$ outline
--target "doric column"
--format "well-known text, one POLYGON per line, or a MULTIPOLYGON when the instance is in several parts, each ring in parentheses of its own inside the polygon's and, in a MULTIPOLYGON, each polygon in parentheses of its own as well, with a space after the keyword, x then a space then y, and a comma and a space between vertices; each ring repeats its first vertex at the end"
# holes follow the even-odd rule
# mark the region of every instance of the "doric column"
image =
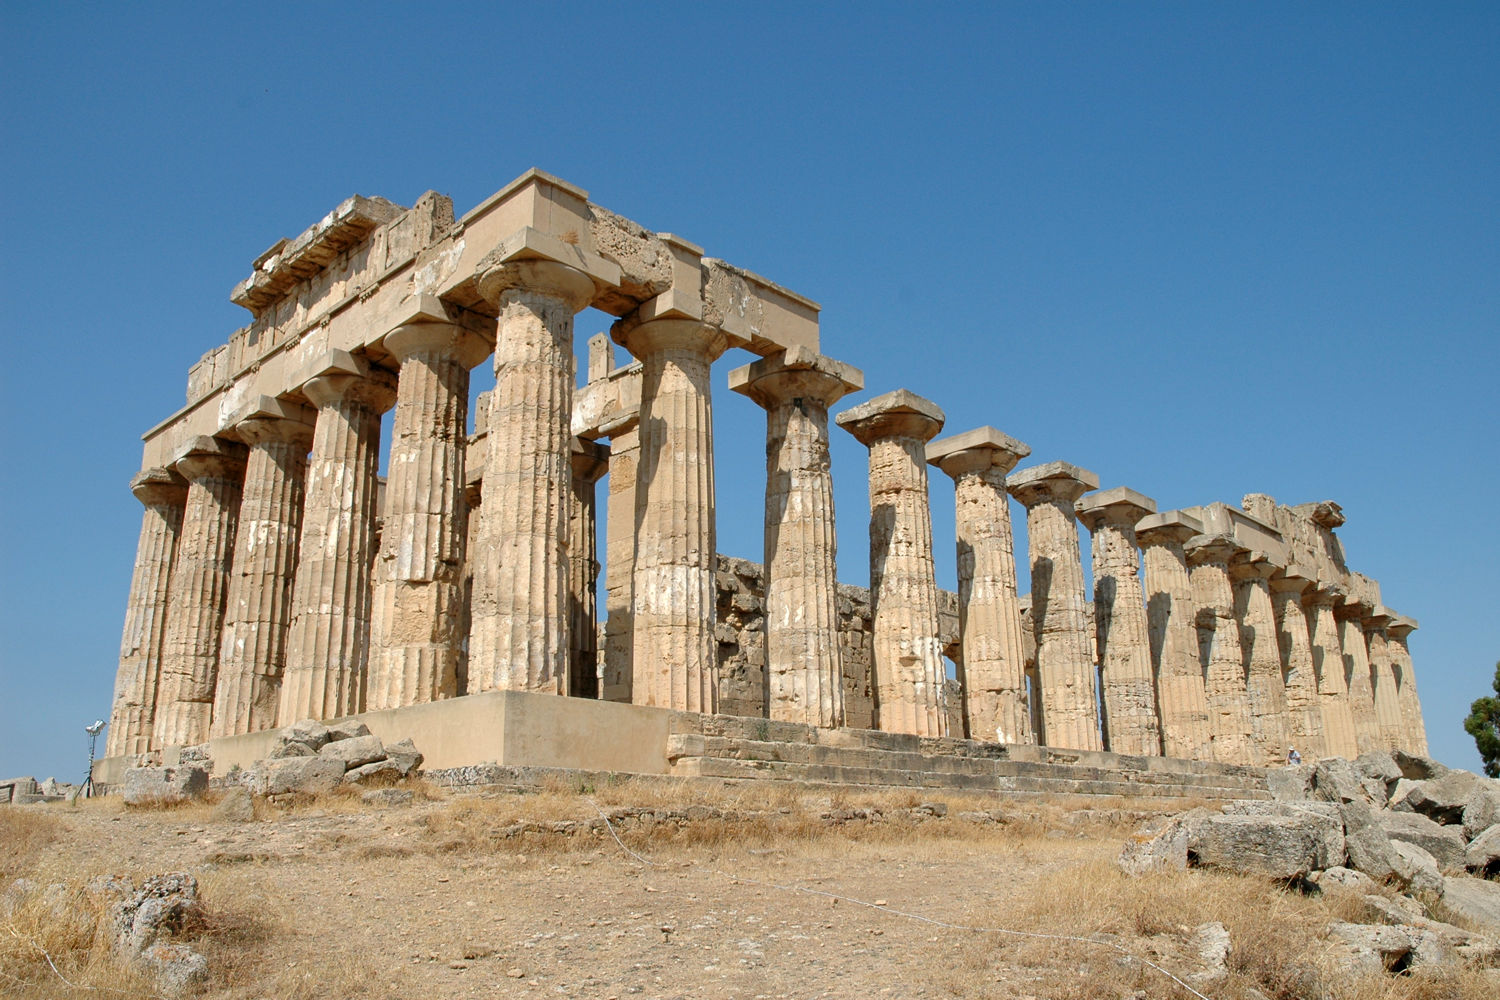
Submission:
POLYGON ((1031 574, 1032 618, 1036 637, 1045 745, 1056 747, 1089 750, 1102 750, 1094 662, 1074 503, 1084 493, 1099 487, 1096 474, 1064 462, 1051 462, 1012 474, 1007 488, 1026 508, 1031 574))
POLYGON ((1148 625, 1135 526, 1143 518, 1156 512, 1155 501, 1131 489, 1120 487, 1086 495, 1077 501, 1078 516, 1091 533, 1094 588, 1094 617, 1103 693, 1103 727, 1106 749, 1119 753, 1156 756, 1162 754, 1162 739, 1157 710, 1148 625))
POLYGON ((240 503, 246 449, 241 445, 209 437, 196 437, 180 454, 174 468, 188 483, 180 536, 169 589, 167 620, 154 721, 154 747, 197 745, 209 738, 223 619, 240 503))
POLYGON ((1298 566, 1274 573, 1270 582, 1288 716, 1288 747, 1297 747, 1305 762, 1310 763, 1327 755, 1319 695, 1308 621, 1303 609, 1303 594, 1313 583, 1298 566))
POLYGON ((633 630, 632 626, 636 537, 636 475, 640 443, 638 411, 631 411, 608 427, 610 454, 608 480, 605 552, 605 644, 601 699, 629 704, 633 700, 633 630))
POLYGON ((844 699, 838 629, 835 523, 829 451, 828 407, 848 393, 864 388, 860 371, 802 347, 792 347, 780 354, 731 371, 728 385, 767 409, 767 473, 764 528, 766 713, 769 718, 835 728, 844 724, 844 699))
POLYGON ((610 449, 595 442, 574 438, 571 445, 570 538, 569 550, 570 568, 569 596, 570 636, 569 667, 563 694, 574 697, 599 698, 597 603, 597 581, 600 565, 596 557, 596 488, 598 480, 609 468, 610 449))
POLYGON ((1305 597, 1304 603, 1309 612, 1313 664, 1317 679, 1319 700, 1323 724, 1325 754, 1351 760, 1358 756, 1355 724, 1348 697, 1340 636, 1333 608, 1345 597, 1341 585, 1319 582, 1305 597))
POLYGON ((963 669, 964 717, 972 738, 1006 743, 1034 742, 1027 691, 1013 536, 1005 477, 1018 461, 1030 455, 1029 446, 988 426, 929 443, 926 449, 926 459, 955 480, 959 614, 963 669))
POLYGON ((502 689, 560 692, 567 665, 571 415, 574 384, 573 326, 575 314, 588 305, 596 291, 592 280, 581 271, 551 260, 519 260, 498 265, 479 276, 478 291, 499 310, 494 366, 496 384, 492 393, 484 460, 484 493, 476 542, 468 663, 470 692, 502 689))
POLYGON ((375 566, 371 638, 365 709, 382 710, 454 696, 465 633, 460 630, 467 506, 464 499, 470 369, 484 360, 491 347, 485 337, 439 318, 442 308, 434 303, 421 319, 399 325, 384 337, 383 347, 400 365, 389 455, 380 549, 375 566))
POLYGON ((1394 617, 1384 608, 1378 607, 1361 622, 1368 648, 1375 709, 1381 748, 1387 750, 1399 748, 1402 743, 1402 720, 1392 658, 1390 654, 1387 629, 1394 617))
POLYGON ((712 418, 710 367, 729 345, 720 329, 696 320, 664 319, 643 322, 630 318, 616 323, 611 335, 643 363, 634 516, 636 539, 632 603, 632 694, 634 703, 704 713, 717 711, 717 648, 713 633, 716 604, 715 569, 716 553, 712 418))
POLYGON ((249 449, 220 652, 211 731, 213 738, 276 728, 298 549, 307 462, 313 434, 312 414, 304 408, 265 398, 234 430, 249 449))
POLYGON ((337 371, 316 376, 301 387, 304 394, 317 408, 312 449, 307 475, 297 569, 293 590, 293 610, 278 718, 286 726, 304 718, 329 719, 364 711, 371 612, 381 415, 394 403, 396 392, 393 376, 379 369, 365 368, 365 375, 337 371))
POLYGON ((1409 647, 1409 634, 1419 627, 1417 621, 1409 617, 1396 615, 1388 627, 1389 648, 1395 673, 1403 726, 1403 748, 1414 754, 1427 755, 1428 747, 1425 729, 1409 647))
POLYGON ((160 673, 170 584, 186 499, 186 484, 180 475, 167 468, 148 468, 131 479, 131 492, 145 506, 127 606, 106 750, 107 756, 142 755, 152 748, 153 723, 160 673))
POLYGON ((1201 522, 1179 511, 1167 511, 1143 518, 1135 527, 1137 540, 1142 547, 1146 581, 1147 620, 1158 707, 1165 756, 1183 759, 1212 760, 1211 734, 1203 674, 1194 624, 1196 611, 1184 548, 1185 542, 1202 531, 1201 522))
POLYGON ((872 605, 872 657, 875 676, 875 724, 880 730, 930 736, 947 736, 943 685, 946 678, 940 635, 924 445, 941 430, 945 417, 939 406, 905 389, 898 389, 841 412, 835 421, 869 449, 870 527, 870 578, 872 605))
POLYGON ((1285 762, 1291 742, 1285 685, 1270 580, 1277 568, 1266 553, 1246 550, 1231 560, 1229 571, 1234 588, 1234 608, 1243 654, 1251 728, 1252 763, 1264 767, 1279 766, 1285 762))
POLYGON ((1380 731, 1376 716, 1368 650, 1362 622, 1374 610, 1371 605, 1356 601, 1347 600, 1333 610, 1337 621, 1349 703, 1354 720, 1357 751, 1361 754, 1381 749, 1380 731))
POLYGON ((1243 655, 1227 563, 1242 548, 1228 535, 1199 535, 1189 540, 1185 547, 1194 595, 1198 606, 1196 619, 1205 672, 1205 691, 1213 737, 1214 759, 1222 763, 1239 764, 1260 763, 1251 758, 1251 728, 1243 655))

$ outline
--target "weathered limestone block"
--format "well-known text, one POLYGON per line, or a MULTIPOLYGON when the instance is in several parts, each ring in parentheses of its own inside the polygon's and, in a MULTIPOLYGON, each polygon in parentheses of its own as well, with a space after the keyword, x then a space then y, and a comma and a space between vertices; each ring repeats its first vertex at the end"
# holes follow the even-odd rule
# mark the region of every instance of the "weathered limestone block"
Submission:
POLYGON ((1347 693, 1341 644, 1333 607, 1343 598, 1344 592, 1340 586, 1319 581, 1318 585, 1305 596, 1304 604, 1311 612, 1310 634, 1314 669, 1317 677, 1319 700, 1323 724, 1325 754, 1352 760, 1359 755, 1353 716, 1347 693))
POLYGON ((1098 488, 1098 477, 1090 471, 1058 461, 1028 468, 1011 475, 1007 488, 1027 509, 1031 575, 1032 616, 1037 645, 1037 663, 1041 681, 1042 729, 1038 741, 1048 746, 1088 750, 1102 750, 1090 619, 1086 605, 1082 567, 1074 504, 1083 493, 1098 488))
POLYGON ((773 719, 830 727, 844 725, 843 683, 837 636, 835 523, 828 434, 828 407, 848 393, 863 388, 863 375, 856 369, 800 346, 730 372, 730 388, 751 398, 767 410, 767 474, 765 520, 765 607, 766 715, 773 719))
POLYGON ((245 774, 244 784, 255 795, 278 795, 297 792, 310 794, 332 790, 341 783, 347 766, 342 760, 329 759, 322 756, 301 756, 260 761, 245 774))
POLYGON ((1288 738, 1289 747, 1297 748, 1305 762, 1312 763, 1326 755, 1322 716, 1308 623, 1303 610, 1303 595, 1312 584, 1302 568, 1296 565, 1275 572, 1269 582, 1272 595, 1287 708, 1288 738))
POLYGON ((127 606, 107 744, 107 756, 140 755, 151 749, 170 584, 187 493, 185 481, 171 469, 157 468, 140 471, 131 481, 132 492, 145 507, 127 606))
POLYGON ((570 451, 571 471, 569 549, 569 666, 562 693, 571 697, 599 698, 599 659, 597 617, 597 581, 600 565, 597 559, 596 504, 597 481, 609 468, 609 447, 574 437, 570 451))
POLYGON ((990 427, 984 427, 929 443, 926 448, 926 459, 955 480, 958 587, 965 721, 970 738, 1001 743, 1034 743, 1025 671, 1021 620, 1006 476, 1018 461, 1030 455, 1030 447, 990 427))
POLYGON ((1260 763, 1252 760, 1250 715, 1242 649, 1237 621, 1234 616, 1233 594, 1228 573, 1228 562, 1243 548, 1229 535, 1199 535, 1189 540, 1185 547, 1196 601, 1200 648, 1205 672, 1205 692, 1210 714, 1214 759, 1222 763, 1241 764, 1260 763))
POLYGON ((1077 501, 1078 517, 1091 531, 1094 584, 1094 618, 1104 701, 1104 729, 1106 749, 1119 753, 1156 756, 1162 754, 1150 644, 1135 527, 1142 518, 1157 512, 1154 500, 1122 486, 1084 496, 1077 501))
POLYGON ((219 737, 264 730, 276 726, 288 633, 308 455, 313 435, 312 414, 268 399, 250 417, 234 428, 249 448, 223 632, 210 736, 219 737), (292 416, 268 415, 285 410, 292 416))
POLYGON ((932 553, 931 517, 926 472, 925 444, 941 430, 945 417, 937 405, 902 388, 842 412, 835 421, 869 449, 871 513, 870 542, 871 547, 872 643, 876 695, 874 712, 879 729, 928 736, 946 736, 946 711, 942 700, 945 677, 932 553))
POLYGON ((1388 646, 1397 688, 1397 698, 1401 714, 1403 739, 1400 746, 1411 753, 1421 755, 1427 754, 1427 741, 1409 648, 1409 635, 1419 626, 1415 619, 1396 615, 1387 629, 1389 641, 1388 646))
POLYGON ((638 704, 701 712, 717 712, 716 651, 713 633, 714 569, 716 547, 710 364, 726 350, 730 341, 720 329, 696 320, 665 319, 642 322, 634 318, 616 323, 611 335, 643 363, 634 513, 636 541, 632 589, 632 700, 638 704))
POLYGON ((318 373, 303 385, 303 393, 317 408, 312 451, 308 466, 292 615, 278 717, 282 721, 307 718, 326 719, 358 713, 364 709, 371 617, 371 580, 375 549, 376 475, 379 463, 381 415, 394 404, 396 389, 392 375, 348 358, 318 362, 318 373))
POLYGON ((154 725, 154 747, 199 744, 209 737, 222 625, 238 518, 245 451, 242 445, 201 436, 190 442, 175 468, 188 482, 182 525, 169 591, 167 620, 154 725))
POLYGON ((208 772, 201 767, 136 767, 125 769, 122 798, 125 806, 148 806, 177 803, 202 797, 209 787, 208 772))
POLYGON ((1244 659, 1251 728, 1251 762, 1259 766, 1276 767, 1285 762, 1291 744, 1286 692, 1270 580, 1278 568, 1264 552, 1248 551, 1231 560, 1229 570, 1234 586, 1234 605, 1244 659))
POLYGON ((388 466, 380 549, 375 566, 371 645, 365 703, 373 711, 436 700, 457 694, 458 666, 466 633, 459 631, 467 508, 464 500, 467 416, 470 369, 484 360, 492 348, 486 337, 449 322, 440 304, 431 301, 424 312, 388 332, 382 344, 400 365, 388 466))
POLYGON ((1361 624, 1364 632, 1369 656, 1375 712, 1381 747, 1387 749, 1397 749, 1403 743, 1403 724, 1393 663, 1390 651, 1387 629, 1393 617, 1384 607, 1377 607, 1374 614, 1364 619, 1361 624))
POLYGON ((1194 760, 1212 760, 1211 729, 1194 622, 1196 611, 1183 543, 1202 532, 1202 523, 1181 511, 1169 511, 1145 517, 1135 525, 1136 538, 1142 547, 1147 589, 1147 618, 1164 752, 1169 757, 1194 760))
POLYGON ((1354 720, 1357 751, 1362 754, 1383 748, 1375 709, 1367 642, 1361 622, 1374 611, 1370 605, 1357 601, 1347 600, 1333 611, 1338 625, 1348 701, 1354 720))
POLYGON ((571 413, 574 387, 573 327, 575 314, 587 306, 596 291, 591 277, 568 265, 546 260, 518 260, 495 266, 478 277, 480 294, 500 309, 494 363, 496 381, 488 415, 484 465, 484 492, 491 500, 482 505, 472 561, 475 567, 468 655, 468 692, 502 689, 559 692, 567 667, 571 413))
POLYGON ((1466 842, 1456 827, 1443 825, 1422 814, 1405 812, 1381 812, 1376 814, 1377 820, 1390 839, 1417 845, 1433 856, 1440 869, 1456 869, 1464 867, 1466 842))

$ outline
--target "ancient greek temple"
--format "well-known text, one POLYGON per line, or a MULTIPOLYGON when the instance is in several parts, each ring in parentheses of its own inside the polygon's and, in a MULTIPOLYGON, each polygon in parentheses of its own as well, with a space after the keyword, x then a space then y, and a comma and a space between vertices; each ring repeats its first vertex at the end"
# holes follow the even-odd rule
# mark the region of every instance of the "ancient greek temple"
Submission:
POLYGON ((840 411, 832 422, 869 451, 870 588, 841 585, 836 575, 829 411, 865 385, 860 369, 822 354, 817 304, 673 235, 655 232, 590 202, 585 190, 533 169, 458 219, 449 200, 429 192, 410 207, 354 196, 296 238, 271 245, 231 295, 253 318, 189 371, 186 404, 144 435, 144 461, 130 488, 144 508, 115 687, 108 754, 126 761, 205 743, 223 746, 305 718, 371 717, 392 731, 414 726, 428 758, 461 762, 595 745, 594 761, 636 769, 645 732, 663 712, 750 718, 816 728, 1271 767, 1296 746, 1306 760, 1390 748, 1427 751, 1408 640, 1418 623, 1382 605, 1379 583, 1350 569, 1336 531, 1344 518, 1335 502, 1284 505, 1265 495, 1162 512, 1150 497, 1062 460, 1027 465, 1029 446, 989 426, 948 433, 941 405, 897 386, 840 411), (723 558, 716 549, 712 389, 726 384, 766 410, 764 562, 723 558), (929 469, 955 482, 957 593, 940 590, 934 572, 929 469), (610 332, 588 342, 583 378, 575 371, 574 316, 589 306, 616 317, 610 332), (1031 593, 1019 594, 1010 500, 1024 510, 1031 593), (470 371, 489 360, 496 380, 469 418, 470 371), (1087 592, 1081 526, 1090 540, 1092 592, 1087 592), (598 503, 606 503, 605 538, 595 537, 598 503), (615 344, 634 360, 617 368, 615 344))

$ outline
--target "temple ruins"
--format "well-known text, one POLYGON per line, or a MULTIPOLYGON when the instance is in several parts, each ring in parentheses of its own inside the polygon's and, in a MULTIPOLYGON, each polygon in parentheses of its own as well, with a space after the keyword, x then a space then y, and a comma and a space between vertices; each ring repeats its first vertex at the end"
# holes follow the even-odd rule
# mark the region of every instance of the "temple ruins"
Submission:
POLYGON ((1292 745, 1308 760, 1390 747, 1427 752, 1408 639, 1418 624, 1383 605, 1378 582, 1350 568, 1337 532, 1344 515, 1333 501, 1286 505, 1264 495, 1176 510, 1052 455, 1029 466, 1030 447, 996 428, 947 429, 941 404, 894 385, 833 412, 866 385, 860 369, 821 353, 818 304, 673 235, 655 232, 590 202, 585 190, 533 169, 458 219, 448 198, 428 192, 410 208, 356 195, 299 236, 266 249, 230 296, 254 318, 188 371, 186 404, 144 435, 143 463, 130 488, 144 508, 102 772, 209 742, 221 764, 279 725, 360 715, 380 733, 415 735, 432 766, 504 761, 607 769, 731 773, 710 751, 729 729, 763 744, 784 738, 822 747, 913 748, 958 759, 1036 759, 1038 746, 1075 761, 1149 758, 1262 769, 1283 763, 1292 745), (727 385, 766 412, 765 544, 758 565, 716 551, 713 394, 727 385), (841 585, 836 570, 830 436, 868 451, 870 588, 841 585), (933 469, 955 482, 957 538, 933 538, 928 481, 933 469), (616 317, 611 332, 587 343, 587 371, 575 373, 574 316, 590 306, 616 317), (957 544, 957 592, 938 588, 933 546, 957 544), (470 415, 470 371, 490 359, 497 383, 470 415), (1016 552, 1012 504, 1024 521, 1028 552, 1016 552), (1029 565, 1030 594, 1018 593, 1018 560, 1029 565), (616 367, 616 344, 634 360, 616 367))

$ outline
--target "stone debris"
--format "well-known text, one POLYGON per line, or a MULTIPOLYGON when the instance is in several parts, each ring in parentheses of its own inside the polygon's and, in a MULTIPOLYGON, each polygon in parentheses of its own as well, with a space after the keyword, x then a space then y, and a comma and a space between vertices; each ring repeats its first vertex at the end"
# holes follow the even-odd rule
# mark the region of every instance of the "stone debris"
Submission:
POLYGON ((97 882, 91 889, 119 898, 108 908, 103 928, 116 951, 145 967, 154 975, 158 988, 169 995, 183 995, 207 977, 208 961, 192 948, 170 939, 188 929, 200 912, 197 880, 190 874, 179 872, 151 876, 138 887, 127 877, 117 876, 97 882))
POLYGON ((273 797, 291 794, 313 794, 330 791, 341 783, 360 784, 393 783, 417 773, 424 758, 409 738, 387 747, 359 720, 346 720, 326 726, 313 720, 304 720, 280 731, 270 755, 234 777, 237 783, 253 794, 273 797))
POLYGON ((1208 867, 1269 876, 1306 891, 1342 890, 1361 893, 1370 923, 1336 923, 1328 933, 1336 951, 1352 969, 1398 973, 1410 968, 1453 961, 1491 963, 1500 957, 1500 885, 1483 877, 1500 865, 1500 827, 1492 824, 1471 836, 1463 817, 1485 817, 1500 783, 1411 755, 1375 753, 1350 762, 1335 758, 1322 760, 1313 768, 1304 801, 1235 801, 1216 810, 1203 808, 1148 823, 1123 847, 1117 863, 1124 872, 1139 877, 1164 868, 1208 867), (1431 903, 1481 929, 1474 933, 1429 918, 1431 903), (1382 883, 1402 894, 1392 899, 1376 891, 1382 883))
POLYGON ((126 769, 121 797, 127 807, 169 805, 201 798, 209 789, 209 776, 206 770, 197 766, 188 765, 172 767, 152 766, 126 769))

